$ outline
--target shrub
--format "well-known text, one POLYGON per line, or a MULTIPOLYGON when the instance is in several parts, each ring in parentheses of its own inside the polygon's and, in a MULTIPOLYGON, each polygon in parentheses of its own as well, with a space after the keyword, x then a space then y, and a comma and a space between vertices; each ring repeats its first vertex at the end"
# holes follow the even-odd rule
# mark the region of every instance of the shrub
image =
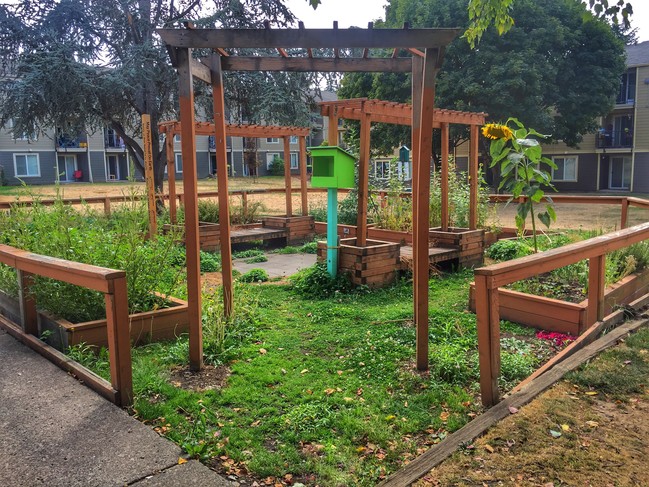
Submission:
POLYGON ((315 265, 300 271, 291 278, 294 290, 298 293, 305 297, 311 298, 322 299, 330 297, 336 293, 346 293, 353 289, 352 285, 346 275, 338 274, 334 279, 328 274, 326 263, 318 262, 315 265))
POLYGON ((202 251, 200 251, 200 272, 217 272, 221 270, 221 258, 219 254, 202 251))
POLYGON ((275 156, 269 166, 269 171, 270 175, 276 176, 280 176, 284 175, 284 160, 278 156, 275 156))
POLYGON ((267 262, 268 258, 264 255, 259 255, 255 256, 245 260, 245 263, 251 264, 254 263, 260 263, 267 262))
POLYGON ((254 268, 240 276, 238 280, 241 282, 249 282, 247 283, 256 282, 268 282, 269 278, 267 271, 263 269, 259 268, 254 268))
POLYGON ((314 242, 308 242, 304 244, 299 248, 299 252, 301 253, 312 254, 317 254, 317 241, 312 241, 314 242))
POLYGON ((204 200, 202 199, 198 201, 198 217, 200 221, 218 224, 219 222, 219 208, 218 203, 208 200, 204 200))
POLYGON ((533 250, 524 240, 514 239, 516 240, 501 240, 494 243, 488 248, 486 253, 489 258, 500 261, 505 261, 531 254, 533 250))

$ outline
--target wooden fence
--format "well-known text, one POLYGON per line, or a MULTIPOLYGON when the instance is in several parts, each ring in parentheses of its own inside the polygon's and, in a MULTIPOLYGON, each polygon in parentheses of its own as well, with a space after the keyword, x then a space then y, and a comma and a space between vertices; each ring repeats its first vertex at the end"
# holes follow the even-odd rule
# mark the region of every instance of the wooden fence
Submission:
POLYGON ((0 245, 0 262, 17 270, 19 289, 20 324, 16 324, 0 315, 0 327, 65 370, 74 375, 103 396, 118 405, 124 407, 132 404, 133 398, 131 356, 126 276, 124 271, 109 269, 36 254, 4 245, 0 245), (102 292, 105 298, 111 382, 108 382, 38 339, 38 321, 35 301, 30 290, 34 276, 41 276, 65 282, 97 291, 102 292))
MULTIPOLYGON (((485 406, 491 406, 499 401, 498 378, 500 371, 500 321, 499 288, 503 286, 587 259, 589 260, 588 295, 588 302, 586 314, 586 327, 590 326, 604 318, 605 260, 606 253, 649 239, 649 222, 636 226, 536 254, 509 261, 480 268, 475 270, 475 284, 480 373, 480 382, 482 401, 485 406)), ((649 202, 626 197, 627 204, 649 207, 649 202)))

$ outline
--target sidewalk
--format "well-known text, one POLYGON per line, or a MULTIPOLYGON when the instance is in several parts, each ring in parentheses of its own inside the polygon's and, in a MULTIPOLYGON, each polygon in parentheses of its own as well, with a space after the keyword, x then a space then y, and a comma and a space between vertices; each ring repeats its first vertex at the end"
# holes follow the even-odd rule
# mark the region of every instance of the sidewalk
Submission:
POLYGON ((196 461, 178 464, 182 452, 179 448, 98 395, 45 359, 0 330, 0 483, 3 487, 26 486, 122 486, 126 485, 147 486, 204 486, 224 487, 235 485, 196 461))

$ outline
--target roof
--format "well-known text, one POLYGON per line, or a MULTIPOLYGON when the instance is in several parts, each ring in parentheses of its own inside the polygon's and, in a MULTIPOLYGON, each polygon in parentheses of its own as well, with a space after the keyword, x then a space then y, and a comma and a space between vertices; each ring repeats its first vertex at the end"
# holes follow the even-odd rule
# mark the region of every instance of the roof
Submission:
POLYGON ((627 66, 630 67, 645 66, 649 66, 649 41, 647 41, 634 45, 626 46, 627 60, 627 66))

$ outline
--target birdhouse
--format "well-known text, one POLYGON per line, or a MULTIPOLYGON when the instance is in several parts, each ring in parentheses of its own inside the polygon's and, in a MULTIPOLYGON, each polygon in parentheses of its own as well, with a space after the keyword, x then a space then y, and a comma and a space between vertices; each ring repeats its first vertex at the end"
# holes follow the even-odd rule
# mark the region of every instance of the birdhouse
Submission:
POLYGON ((355 183, 354 170, 356 159, 354 156, 337 146, 320 146, 309 148, 312 158, 313 169, 311 183, 312 187, 317 188, 355 188, 355 183))

